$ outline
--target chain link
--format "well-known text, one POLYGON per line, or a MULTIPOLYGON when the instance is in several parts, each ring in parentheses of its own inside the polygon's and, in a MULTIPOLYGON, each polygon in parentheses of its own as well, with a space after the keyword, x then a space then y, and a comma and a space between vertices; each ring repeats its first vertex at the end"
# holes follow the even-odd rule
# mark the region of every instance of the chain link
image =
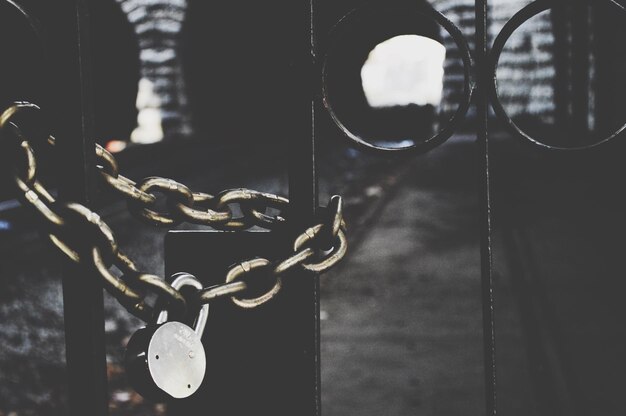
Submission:
MULTIPOLYGON (((145 303, 150 291, 165 301, 167 308, 182 312, 186 307, 186 298, 161 277, 140 271, 132 260, 120 250, 113 232, 97 213, 78 203, 57 201, 38 179, 36 152, 31 142, 13 120, 18 113, 40 109, 35 104, 17 101, 0 115, 0 152, 6 156, 2 163, 13 168, 11 174, 21 202, 33 208, 44 224, 47 236, 54 245, 72 261, 87 267, 100 276, 106 289, 131 313, 145 321, 150 321, 154 316, 154 307, 145 303)), ((121 175, 115 157, 103 147, 96 144, 95 153, 101 183, 126 200, 132 214, 143 221, 158 226, 171 227, 184 222, 209 226, 216 229, 235 231, 257 226, 272 230, 284 224, 289 202, 285 197, 243 188, 227 190, 215 195, 191 191, 188 187, 171 179, 160 177, 148 177, 137 183, 121 175), (276 215, 267 214, 269 209, 279 211, 276 215), (163 196, 165 204, 159 204, 159 196, 163 196), (157 205, 166 207, 159 211, 157 205)), ((256 307, 274 298, 282 288, 282 279, 298 268, 318 273, 328 270, 341 260, 347 252, 346 226, 343 220, 341 196, 333 196, 325 210, 323 221, 306 230, 294 240, 292 255, 273 263, 266 259, 256 258, 244 261, 230 267, 225 276, 225 283, 203 289, 195 295, 201 305, 223 297, 230 297, 235 304, 244 308, 256 307), (262 275, 271 282, 271 289, 256 297, 248 297, 252 277, 262 275)), ((45 142, 36 144, 55 147, 56 139, 50 135, 45 142)))

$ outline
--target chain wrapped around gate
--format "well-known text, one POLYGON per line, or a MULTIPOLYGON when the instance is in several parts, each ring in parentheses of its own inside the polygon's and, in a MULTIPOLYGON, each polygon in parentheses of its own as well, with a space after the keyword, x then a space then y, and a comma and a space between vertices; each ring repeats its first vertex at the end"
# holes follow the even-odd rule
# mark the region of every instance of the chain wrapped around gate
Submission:
MULTIPOLYGON (((105 288, 132 314, 147 322, 154 317, 154 307, 146 302, 147 294, 153 292, 166 301, 167 308, 183 313, 187 305, 187 299, 163 278, 139 270, 133 261, 121 250, 111 229, 94 211, 79 203, 57 201, 52 194, 39 180, 36 152, 46 147, 54 149, 55 141, 53 135, 38 141, 28 137, 15 121, 16 114, 39 110, 39 106, 26 102, 16 102, 0 115, 0 131, 2 143, 3 166, 12 166, 12 179, 18 190, 20 202, 33 208, 44 222, 48 239, 73 262, 92 268, 102 278, 105 288)), ((210 226, 220 230, 243 230, 255 226, 273 230, 286 222, 284 214, 289 204, 288 198, 248 189, 226 190, 214 196, 206 193, 192 191, 186 186, 171 179, 159 177, 148 177, 137 183, 121 175, 115 157, 101 146, 97 144, 95 150, 99 178, 105 185, 127 200, 130 212, 143 221, 158 226, 170 227, 185 222, 210 226), (166 210, 156 210, 158 199, 155 193, 164 195, 166 210), (280 211, 281 215, 271 215, 266 212, 268 208, 280 211), (235 215, 237 205, 242 215, 235 215)), ((280 261, 274 262, 261 258, 249 259, 233 266, 226 272, 225 283, 198 290, 196 302, 206 304, 217 298, 228 296, 240 307, 249 308, 258 306, 273 298, 281 290, 281 278, 296 267, 319 273, 329 270, 344 257, 347 249, 346 228, 342 215, 342 201, 340 196, 333 196, 325 210, 323 221, 307 229, 294 240, 292 252, 280 261), (250 276, 262 272, 272 279, 272 288, 261 296, 251 299, 237 297, 250 288, 250 276)))

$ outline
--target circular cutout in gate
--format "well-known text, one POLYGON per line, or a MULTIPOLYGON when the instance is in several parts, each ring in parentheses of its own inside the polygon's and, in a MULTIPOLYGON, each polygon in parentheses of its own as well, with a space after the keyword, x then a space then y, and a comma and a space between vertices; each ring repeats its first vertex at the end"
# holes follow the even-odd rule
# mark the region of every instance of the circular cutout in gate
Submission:
POLYGON ((410 151, 423 153, 447 140, 458 128, 469 106, 473 88, 471 77, 472 60, 465 40, 458 29, 442 15, 427 5, 383 6, 379 5, 355 10, 342 19, 332 31, 323 65, 323 92, 324 104, 337 127, 349 138, 364 148, 383 151, 410 151))

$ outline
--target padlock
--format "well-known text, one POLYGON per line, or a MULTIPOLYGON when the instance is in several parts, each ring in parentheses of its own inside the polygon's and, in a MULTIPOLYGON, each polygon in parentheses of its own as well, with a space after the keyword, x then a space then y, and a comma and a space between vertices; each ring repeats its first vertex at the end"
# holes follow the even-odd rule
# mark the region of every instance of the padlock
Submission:
MULTIPOLYGON (((201 308, 195 321, 193 329, 184 323, 175 321, 168 321, 168 310, 161 311, 154 323, 140 329, 133 334, 126 347, 125 360, 126 373, 132 387, 141 395, 154 401, 165 401, 172 398, 179 399, 191 396, 200 386, 204 378, 206 369, 206 358, 201 339, 207 320, 210 306, 206 304, 201 308)), ((191 286, 199 290, 203 288, 202 284, 192 275, 187 273, 177 273, 171 284, 177 290, 185 286, 191 286)))

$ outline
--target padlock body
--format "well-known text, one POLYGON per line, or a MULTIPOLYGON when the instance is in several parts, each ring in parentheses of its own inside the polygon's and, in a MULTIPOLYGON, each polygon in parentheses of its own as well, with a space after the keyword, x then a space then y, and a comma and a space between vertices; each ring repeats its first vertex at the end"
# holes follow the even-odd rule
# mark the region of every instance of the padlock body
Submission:
POLYGON ((190 327, 182 323, 175 321, 140 329, 131 338, 128 343, 125 358, 126 373, 133 388, 143 396, 154 401, 165 401, 172 398, 182 399, 190 396, 199 388, 205 375, 206 365, 206 357, 200 339, 190 327))
POLYGON ((178 399, 189 397, 199 388, 205 375, 206 365, 206 358, 203 346, 200 339, 193 329, 182 323, 173 321, 164 323, 158 327, 152 336, 148 348, 147 364, 152 378, 156 386, 171 396, 178 399))
POLYGON ((131 337, 126 347, 124 362, 126 376, 131 386, 143 397, 155 402, 163 402, 169 399, 169 396, 154 383, 151 376, 148 368, 147 355, 148 348, 152 335, 158 326, 151 326, 142 328, 136 331, 131 337))

